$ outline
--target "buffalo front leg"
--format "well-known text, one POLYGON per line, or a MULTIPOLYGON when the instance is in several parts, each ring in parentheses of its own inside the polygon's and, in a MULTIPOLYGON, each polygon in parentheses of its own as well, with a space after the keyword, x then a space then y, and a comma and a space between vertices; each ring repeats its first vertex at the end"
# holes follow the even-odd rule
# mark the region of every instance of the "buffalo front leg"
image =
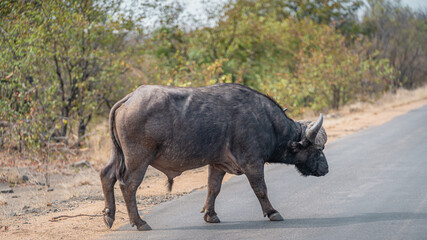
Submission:
POLYGON ((216 168, 211 165, 209 165, 208 188, 207 194, 207 198, 204 206, 201 212, 203 213, 204 211, 204 220, 209 223, 219 223, 220 221, 215 211, 215 200, 220 191, 223 178, 225 174, 225 171, 216 168))
POLYGON ((262 171, 248 172, 245 173, 249 181, 252 188, 260 203, 263 211, 264 217, 267 216, 272 221, 283 221, 283 219, 279 212, 276 211, 272 206, 268 198, 267 191, 267 189, 264 178, 264 171, 263 167, 259 169, 262 171))
POLYGON ((115 168, 114 168, 117 155, 116 155, 114 148, 111 152, 111 159, 109 163, 105 168, 100 171, 100 176, 104 197, 105 207, 103 211, 103 218, 104 222, 108 228, 111 228, 115 219, 115 212, 116 210, 114 194, 114 184, 116 183, 115 168))
POLYGON ((147 167, 148 166, 135 170, 127 169, 125 173, 124 180, 124 184, 120 184, 120 186, 125 202, 129 216, 130 224, 132 227, 136 225, 139 231, 144 231, 151 230, 151 227, 144 221, 140 217, 138 212, 136 200, 136 192, 144 177, 147 167))

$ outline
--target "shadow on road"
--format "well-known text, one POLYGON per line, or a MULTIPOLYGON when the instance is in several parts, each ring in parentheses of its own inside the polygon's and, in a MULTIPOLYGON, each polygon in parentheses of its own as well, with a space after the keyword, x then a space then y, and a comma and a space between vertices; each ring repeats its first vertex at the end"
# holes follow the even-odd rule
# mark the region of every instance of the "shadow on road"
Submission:
POLYGON ((317 218, 291 219, 286 219, 282 222, 258 221, 223 222, 219 224, 209 224, 207 223, 201 226, 189 226, 174 228, 154 229, 157 230, 216 230, 214 229, 222 230, 245 229, 255 229, 278 228, 308 228, 331 227, 374 222, 389 221, 419 220, 427 220, 427 213, 394 212, 390 213, 367 213, 353 216, 345 217, 317 218))

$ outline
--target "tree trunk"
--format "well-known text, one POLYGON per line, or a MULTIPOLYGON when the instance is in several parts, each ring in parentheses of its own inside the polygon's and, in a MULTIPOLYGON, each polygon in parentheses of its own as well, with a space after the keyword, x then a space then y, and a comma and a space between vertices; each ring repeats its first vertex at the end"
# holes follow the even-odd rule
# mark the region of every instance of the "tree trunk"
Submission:
POLYGON ((68 128, 69 111, 65 106, 62 110, 61 119, 62 117, 62 124, 60 133, 60 137, 66 137, 68 128))
POLYGON ((80 146, 84 139, 86 130, 87 128, 87 124, 83 124, 85 123, 81 120, 79 121, 78 132, 78 146, 80 146))
POLYGON ((89 116, 84 117, 80 117, 79 121, 78 132, 78 141, 77 145, 80 146, 81 146, 86 136, 85 136, 87 128, 87 126, 89 123, 91 119, 92 114, 87 115, 89 116))
POLYGON ((332 108, 336 110, 338 110, 340 103, 340 88, 336 86, 332 86, 333 95, 332 104, 332 108))

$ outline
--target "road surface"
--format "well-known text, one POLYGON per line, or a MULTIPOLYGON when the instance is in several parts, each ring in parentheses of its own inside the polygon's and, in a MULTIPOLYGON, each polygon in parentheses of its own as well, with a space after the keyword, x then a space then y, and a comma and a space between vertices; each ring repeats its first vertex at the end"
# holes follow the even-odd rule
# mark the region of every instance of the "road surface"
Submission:
POLYGON ((103 237, 107 239, 292 239, 427 239, 427 105, 396 118, 381 126, 369 128, 331 143, 326 147, 325 152, 330 168, 329 174, 323 177, 301 177, 293 166, 281 165, 267 165, 265 172, 270 201, 286 220, 282 222, 271 222, 263 217, 260 205, 245 176, 237 176, 224 184, 216 202, 216 211, 222 222, 218 224, 208 224, 203 221, 203 214, 199 213, 205 201, 206 190, 193 193, 173 201, 158 205, 148 214, 143 217, 154 230, 140 233, 128 225, 103 237))

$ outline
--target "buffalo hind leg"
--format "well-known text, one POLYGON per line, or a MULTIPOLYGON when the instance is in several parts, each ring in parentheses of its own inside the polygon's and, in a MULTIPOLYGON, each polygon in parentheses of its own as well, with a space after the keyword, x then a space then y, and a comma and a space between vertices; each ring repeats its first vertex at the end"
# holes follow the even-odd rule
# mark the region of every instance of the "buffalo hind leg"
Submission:
POLYGON ((151 230, 151 228, 139 215, 136 200, 136 192, 144 177, 148 165, 140 167, 133 170, 127 169, 125 173, 124 180, 124 184, 120 184, 120 186, 125 202, 129 216, 130 224, 132 227, 136 225, 139 231, 144 231, 151 230))
POLYGON ((204 211, 204 220, 209 223, 218 223, 220 222, 219 218, 218 218, 214 208, 215 206, 215 200, 220 191, 223 178, 225 174, 226 173, 222 170, 215 168, 211 165, 209 165, 208 188, 207 194, 207 198, 204 206, 201 212, 203 213, 204 211))
POLYGON ((259 171, 251 172, 247 172, 245 173, 249 181, 252 188, 260 203, 263 211, 264 217, 268 216, 271 221, 283 221, 283 219, 279 212, 276 211, 272 206, 268 198, 266 185, 265 183, 263 166, 259 171))
POLYGON ((114 149, 112 149, 111 154, 111 160, 105 168, 100 171, 100 176, 104 197, 105 207, 103 211, 103 215, 104 222, 108 228, 111 228, 115 219, 115 212, 116 210, 114 194, 114 186, 117 180, 115 174, 115 160, 118 158, 114 149))

